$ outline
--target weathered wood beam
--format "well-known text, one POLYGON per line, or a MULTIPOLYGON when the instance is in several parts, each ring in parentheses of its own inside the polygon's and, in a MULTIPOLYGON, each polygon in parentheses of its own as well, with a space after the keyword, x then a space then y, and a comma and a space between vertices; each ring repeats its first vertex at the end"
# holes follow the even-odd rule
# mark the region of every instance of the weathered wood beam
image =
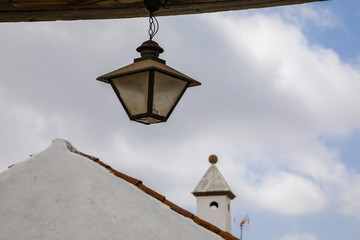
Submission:
MULTIPOLYGON (((0 0, 0 22, 44 21, 67 20, 105 19, 144 17, 149 16, 143 5, 142 0, 69 0, 65 1, 35 0, 0 0)), ((224 11, 249 9, 254 8, 262 8, 295 4, 299 4, 325 0, 168 0, 167 7, 159 10, 156 14, 160 16, 175 15, 193 14, 224 11)))

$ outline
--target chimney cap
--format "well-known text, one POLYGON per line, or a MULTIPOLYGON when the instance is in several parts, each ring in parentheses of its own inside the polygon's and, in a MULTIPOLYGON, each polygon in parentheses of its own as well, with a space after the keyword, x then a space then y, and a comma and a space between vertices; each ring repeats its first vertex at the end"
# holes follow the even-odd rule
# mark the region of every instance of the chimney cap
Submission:
POLYGON ((209 162, 212 164, 216 164, 218 160, 217 156, 213 154, 209 156, 209 162))

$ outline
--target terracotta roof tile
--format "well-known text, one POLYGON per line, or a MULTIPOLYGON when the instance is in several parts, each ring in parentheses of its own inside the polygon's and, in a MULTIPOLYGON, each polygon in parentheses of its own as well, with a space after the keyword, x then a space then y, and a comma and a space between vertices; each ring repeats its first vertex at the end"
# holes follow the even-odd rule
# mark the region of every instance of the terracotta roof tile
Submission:
POLYGON ((193 219, 194 216, 195 215, 182 208, 171 202, 167 200, 163 201, 163 203, 167 205, 171 208, 171 209, 184 216, 189 218, 193 219))
POLYGON ((219 233, 221 230, 217 227, 210 223, 196 216, 194 216, 193 220, 200 225, 216 233, 219 233))
POLYGON ((169 206, 171 209, 185 217, 192 219, 196 223, 201 226, 217 234, 226 240, 240 240, 231 234, 222 230, 210 223, 194 215, 186 210, 167 200, 164 196, 149 188, 144 185, 141 180, 135 179, 112 168, 108 165, 98 159, 98 158, 85 154, 74 149, 72 149, 72 152, 81 155, 90 159, 107 169, 116 176, 136 186, 144 192, 165 204, 169 206))
POLYGON ((142 184, 141 184, 137 185, 137 186, 146 193, 157 199, 162 202, 165 200, 165 196, 162 195, 149 188, 142 184))
POLYGON ((142 184, 142 181, 135 178, 133 178, 127 175, 117 171, 113 169, 112 170, 113 174, 118 177, 123 179, 124 180, 132 184, 138 186, 136 185, 142 184))
POLYGON ((227 240, 239 240, 239 239, 235 237, 231 234, 227 232, 222 231, 221 230, 218 234, 222 237, 227 240))

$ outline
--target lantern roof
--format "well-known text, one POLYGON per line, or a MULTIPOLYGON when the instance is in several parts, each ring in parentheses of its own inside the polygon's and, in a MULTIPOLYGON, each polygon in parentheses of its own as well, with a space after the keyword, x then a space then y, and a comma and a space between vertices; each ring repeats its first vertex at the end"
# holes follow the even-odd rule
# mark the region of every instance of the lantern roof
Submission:
MULTIPOLYGON (((0 0, 0 22, 21 22, 44 21, 67 20, 111 19, 124 18, 147 17, 148 13, 144 7, 143 0, 101 0, 97 1, 91 0, 59 0, 55 1, 51 0, 38 1, 20 0, 12 1, 4 0, 0 0)), ((255 0, 224 0, 220 1, 206 0, 161 0, 166 6, 155 13, 158 16, 181 15, 236 10, 271 7, 305 3, 326 0, 255 0)))
POLYGON ((235 198, 236 197, 232 192, 229 186, 224 178, 221 173, 216 166, 217 159, 217 157, 215 161, 212 159, 215 159, 211 157, 216 155, 211 155, 209 159, 211 165, 198 184, 193 191, 193 195, 198 196, 224 195, 226 195, 231 199, 235 198))
POLYGON ((187 81, 191 81, 190 82, 189 88, 190 87, 201 85, 201 83, 176 70, 158 61, 151 59, 147 59, 147 60, 135 62, 131 64, 108 73, 101 76, 97 78, 97 80, 109 83, 109 79, 124 75, 125 75, 142 71, 150 69, 154 69, 159 71, 168 73, 177 77, 183 79, 187 81))

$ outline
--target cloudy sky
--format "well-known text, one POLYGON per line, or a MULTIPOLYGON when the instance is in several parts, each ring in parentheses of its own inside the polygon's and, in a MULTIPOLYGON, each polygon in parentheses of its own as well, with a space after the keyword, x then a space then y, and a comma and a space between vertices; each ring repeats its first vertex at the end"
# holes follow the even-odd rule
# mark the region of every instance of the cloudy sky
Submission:
MULTIPOLYGON (((48 147, 54 138, 65 138, 81 151, 97 157, 118 170, 142 180, 148 186, 165 195, 170 200, 191 211, 195 212, 195 200, 191 192, 209 166, 207 158, 211 154, 219 155, 218 167, 237 196, 232 203, 232 214, 239 219, 249 213, 251 229, 244 232, 244 239, 293 240, 332 240, 339 239, 358 240, 360 236, 360 50, 360 2, 353 0, 333 0, 333 1, 266 9, 170 17, 159 17, 160 29, 154 39, 166 50, 161 56, 172 67, 199 81, 203 85, 188 89, 167 123, 148 126, 130 121, 110 86, 95 80, 98 76, 131 63, 139 54, 134 50, 147 38, 148 18, 112 20, 27 23, 0 23, 0 58, 1 75, 0 88, 0 171, 48 147)), ((239 229, 233 229, 233 234, 239 237, 239 229)))

